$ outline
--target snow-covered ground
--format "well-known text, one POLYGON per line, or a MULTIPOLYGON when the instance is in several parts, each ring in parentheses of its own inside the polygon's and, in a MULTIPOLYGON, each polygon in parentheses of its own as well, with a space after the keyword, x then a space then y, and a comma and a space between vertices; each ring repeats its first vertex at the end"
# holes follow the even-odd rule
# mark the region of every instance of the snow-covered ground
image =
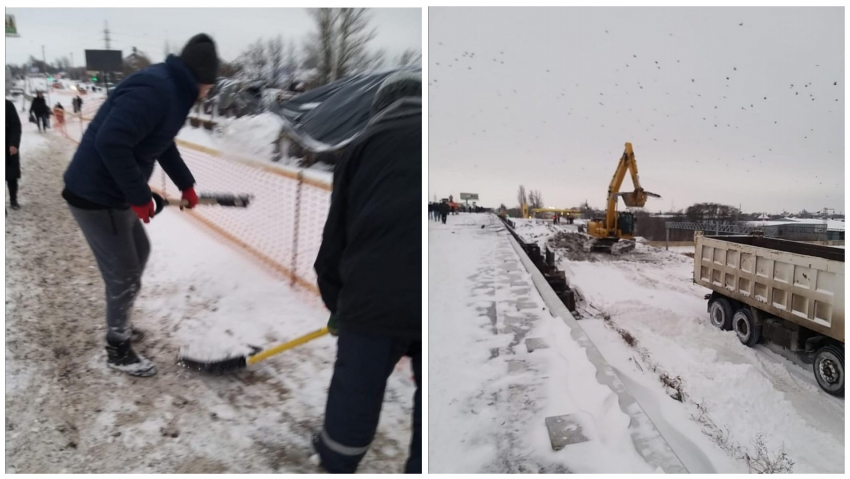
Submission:
MULTIPOLYGON (((6 472, 45 473, 172 473, 177 472, 228 473, 320 472, 311 461, 310 435, 320 428, 335 354, 335 340, 324 337, 264 361, 244 372, 218 377, 205 376, 176 366, 175 359, 180 348, 211 353, 245 352, 246 345, 269 346, 324 326, 328 313, 312 295, 291 289, 286 282, 231 246, 216 239, 178 210, 165 211, 145 227, 153 246, 134 314, 134 325, 148 333, 138 349, 156 363, 160 373, 152 378, 133 378, 106 368, 103 336, 105 332, 102 282, 91 253, 61 197, 62 175, 75 147, 54 130, 42 135, 25 121, 22 151, 21 211, 10 211, 6 219, 6 330, 5 375, 6 472)), ((414 388, 409 363, 402 362, 391 377, 376 439, 361 466, 361 472, 401 472, 408 450, 414 388)))
MULTIPOLYGON (((747 472, 745 461, 731 459, 746 452, 755 454, 754 442, 760 435, 767 450, 773 459, 782 450, 793 463, 793 473, 844 472, 844 400, 830 396, 818 388, 811 370, 787 359, 775 351, 775 347, 762 344, 753 349, 740 344, 733 332, 720 331, 709 324, 704 295, 709 291, 692 283, 693 260, 679 252, 638 244, 635 252, 619 257, 596 253, 593 261, 572 261, 558 251, 559 268, 565 271, 571 285, 584 299, 585 318, 580 323, 641 404, 657 425, 668 438, 679 436, 699 446, 698 450, 676 451, 692 472, 747 472), (671 399, 658 379, 662 372, 681 380, 681 390, 687 395, 682 403, 671 399), (630 347, 603 318, 608 314, 614 324, 637 339, 637 348, 630 347), (728 446, 726 451, 706 440, 705 433, 719 433, 724 436, 721 442, 728 446)), ((544 229, 526 220, 516 220, 517 230, 527 240, 545 244, 544 229)))
POLYGON ((586 350, 571 337, 569 326, 549 312, 516 253, 501 222, 492 214, 450 214, 446 225, 429 222, 429 445, 429 473, 573 472, 578 473, 620 472, 643 473, 657 472, 637 450, 630 436, 630 417, 620 409, 616 394, 596 380, 597 369, 588 359, 586 350), (544 418, 569 414, 578 417, 588 441, 553 452, 544 418), (550 348, 528 352, 524 340, 541 337, 550 348))
POLYGON ((816 224, 821 225, 826 224, 828 230, 845 230, 845 222, 841 220, 831 220, 833 219, 826 220, 814 218, 787 218, 783 220, 750 221, 749 224, 755 226, 773 226, 793 224, 816 224))

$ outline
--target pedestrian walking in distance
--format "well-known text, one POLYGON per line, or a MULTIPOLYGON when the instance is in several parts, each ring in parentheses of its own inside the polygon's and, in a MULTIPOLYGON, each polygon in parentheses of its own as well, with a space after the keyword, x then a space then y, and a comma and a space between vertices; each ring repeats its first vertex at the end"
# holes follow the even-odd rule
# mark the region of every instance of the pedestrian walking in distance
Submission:
POLYGON ((72 101, 73 112, 76 113, 80 113, 83 101, 79 95, 77 95, 72 101))
POLYGON ((155 208, 148 182, 157 161, 178 188, 191 209, 199 200, 194 190, 195 179, 180 155, 174 140, 196 101, 205 96, 216 80, 218 69, 218 58, 213 40, 204 33, 189 40, 179 56, 169 55, 163 63, 153 65, 129 76, 120 83, 99 110, 86 131, 64 176, 65 186, 62 194, 93 252, 106 286, 107 365, 135 376, 153 376, 156 372, 155 365, 133 350, 131 343, 141 339, 142 334, 131 326, 131 311, 141 286, 141 279, 150 251, 149 241, 142 225, 153 219, 155 208))
POLYGON ((14 104, 10 101, 6 99, 6 164, 5 169, 6 181, 9 192, 10 202, 10 206, 14 211, 20 208, 18 201, 18 181, 21 176, 21 172, 19 150, 22 132, 22 128, 19 116, 14 104))
POLYGON ((50 111, 42 92, 39 91, 31 103, 30 114, 35 120, 40 132, 44 132, 49 126, 49 121, 50 111))
POLYGON ((443 224, 446 224, 447 219, 450 209, 450 207, 448 203, 444 202, 440 203, 439 207, 440 217, 443 224))
POLYGON ((376 431, 388 378, 402 356, 410 356, 417 387, 414 398, 412 437, 405 473, 421 473, 421 346, 422 328, 421 305, 421 217, 409 213, 421 210, 422 129, 421 96, 421 74, 402 70, 387 77, 377 91, 371 109, 371 118, 364 133, 350 146, 334 174, 334 185, 329 213, 323 233, 323 241, 315 263, 321 296, 338 328, 337 356, 328 395, 323 427, 312 440, 323 468, 334 473, 353 473, 369 448, 376 431))

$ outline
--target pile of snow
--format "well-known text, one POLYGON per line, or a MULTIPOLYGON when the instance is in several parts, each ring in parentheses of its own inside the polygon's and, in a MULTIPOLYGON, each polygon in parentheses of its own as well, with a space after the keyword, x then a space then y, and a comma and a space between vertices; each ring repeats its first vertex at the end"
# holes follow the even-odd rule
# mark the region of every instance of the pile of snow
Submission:
POLYGON ((212 132, 202 128, 195 128, 188 125, 179 131, 178 138, 183 140, 220 151, 263 161, 270 161, 274 155, 274 144, 277 140, 282 126, 282 119, 278 116, 267 112, 254 116, 245 116, 241 118, 227 119, 216 119, 218 126, 216 130, 212 132))

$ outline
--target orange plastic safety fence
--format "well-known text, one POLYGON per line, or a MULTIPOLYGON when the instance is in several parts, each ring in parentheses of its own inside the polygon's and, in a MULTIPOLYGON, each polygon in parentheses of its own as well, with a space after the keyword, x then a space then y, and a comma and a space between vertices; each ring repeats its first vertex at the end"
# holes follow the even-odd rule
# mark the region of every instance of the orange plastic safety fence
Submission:
MULTIPOLYGON (((196 179, 197 193, 249 194, 254 196, 247 208, 208 206, 196 207, 190 214, 216 233, 273 268, 296 286, 318 295, 316 276, 313 266, 322 241, 322 234, 330 203, 332 184, 289 171, 280 170, 256 160, 232 156, 201 146, 178 140, 178 147, 184 160, 196 179)), ((167 198, 180 198, 181 193, 157 163, 150 181, 151 188, 167 198)), ((67 137, 78 143, 93 112, 87 117, 85 105, 82 112, 85 119, 71 118, 66 123, 67 137)))

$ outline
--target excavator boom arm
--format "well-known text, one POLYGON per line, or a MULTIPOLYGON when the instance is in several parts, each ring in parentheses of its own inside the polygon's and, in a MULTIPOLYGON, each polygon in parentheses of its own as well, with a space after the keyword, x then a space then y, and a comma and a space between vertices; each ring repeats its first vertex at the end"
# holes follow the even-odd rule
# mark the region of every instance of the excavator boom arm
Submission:
POLYGON ((637 175, 636 165, 634 165, 634 155, 631 143, 626 143, 624 152, 616 169, 609 187, 606 214, 606 222, 605 227, 608 229, 614 229, 616 225, 616 216, 618 195, 627 171, 631 173, 634 182, 636 181, 637 175))

